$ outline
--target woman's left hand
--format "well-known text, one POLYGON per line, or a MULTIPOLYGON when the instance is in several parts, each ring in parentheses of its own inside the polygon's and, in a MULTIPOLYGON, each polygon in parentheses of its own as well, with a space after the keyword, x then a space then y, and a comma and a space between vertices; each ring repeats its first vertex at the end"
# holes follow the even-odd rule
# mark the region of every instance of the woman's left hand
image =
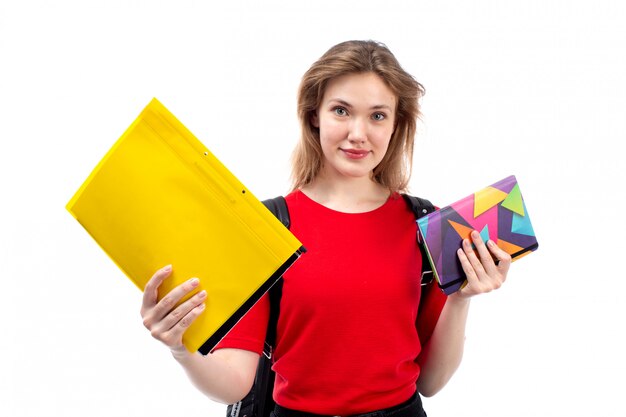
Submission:
POLYGON ((490 240, 485 244, 477 231, 472 231, 471 236, 471 243, 469 239, 464 239, 462 246, 457 252, 464 272, 465 272, 467 279, 466 285, 460 290, 455 293, 456 297, 468 298, 478 294, 489 292, 500 287, 505 281, 511 262, 511 256, 490 240), (471 246, 473 242, 475 249, 471 246))

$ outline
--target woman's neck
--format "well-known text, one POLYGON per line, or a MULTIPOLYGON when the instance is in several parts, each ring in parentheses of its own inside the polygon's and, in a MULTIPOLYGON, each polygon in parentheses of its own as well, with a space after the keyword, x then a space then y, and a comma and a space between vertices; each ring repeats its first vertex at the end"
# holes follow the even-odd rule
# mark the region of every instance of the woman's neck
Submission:
POLYGON ((349 213, 357 213, 371 211, 381 206, 386 202, 390 195, 389 189, 369 178, 364 177, 360 178, 354 178, 330 179, 322 175, 318 175, 313 181, 305 186, 301 189, 309 198, 324 206, 337 211, 349 213))

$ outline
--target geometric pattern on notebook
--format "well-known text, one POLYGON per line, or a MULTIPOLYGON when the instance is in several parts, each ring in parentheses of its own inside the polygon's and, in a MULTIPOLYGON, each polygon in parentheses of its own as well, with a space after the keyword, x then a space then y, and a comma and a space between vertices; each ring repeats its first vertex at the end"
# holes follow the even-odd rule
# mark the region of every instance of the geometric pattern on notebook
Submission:
POLYGON ((484 241, 491 240, 508 253, 516 260, 534 250, 538 247, 537 241, 520 188, 515 176, 509 176, 454 203, 419 219, 418 225, 422 241, 425 245, 437 279, 444 292, 449 294, 461 288, 465 279, 456 251, 461 247, 463 239, 468 238, 471 230, 477 230, 484 241))

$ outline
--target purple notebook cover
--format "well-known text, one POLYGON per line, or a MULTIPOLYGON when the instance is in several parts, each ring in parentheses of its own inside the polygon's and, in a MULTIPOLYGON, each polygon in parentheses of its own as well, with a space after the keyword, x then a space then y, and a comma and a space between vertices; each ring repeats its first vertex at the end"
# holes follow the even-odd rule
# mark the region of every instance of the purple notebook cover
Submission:
POLYGON ((462 288, 466 279, 456 252, 461 246, 463 239, 469 237, 471 230, 477 230, 484 241, 491 239, 501 248, 511 255, 514 261, 537 249, 538 244, 518 182, 514 176, 510 176, 452 204, 417 220, 421 243, 425 245, 434 274, 442 291, 449 295, 462 288))

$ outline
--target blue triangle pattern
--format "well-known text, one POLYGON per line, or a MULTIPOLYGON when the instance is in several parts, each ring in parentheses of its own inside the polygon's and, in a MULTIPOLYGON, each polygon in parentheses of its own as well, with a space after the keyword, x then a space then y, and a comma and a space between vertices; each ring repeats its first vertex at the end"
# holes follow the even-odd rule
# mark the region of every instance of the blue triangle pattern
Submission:
MULTIPOLYGON (((511 227, 511 231, 515 233, 522 234, 529 236, 533 236, 535 235, 530 221, 529 216, 522 216, 516 213, 513 213, 512 223, 511 227)), ((524 212, 527 213, 526 208, 524 203, 524 212)))

